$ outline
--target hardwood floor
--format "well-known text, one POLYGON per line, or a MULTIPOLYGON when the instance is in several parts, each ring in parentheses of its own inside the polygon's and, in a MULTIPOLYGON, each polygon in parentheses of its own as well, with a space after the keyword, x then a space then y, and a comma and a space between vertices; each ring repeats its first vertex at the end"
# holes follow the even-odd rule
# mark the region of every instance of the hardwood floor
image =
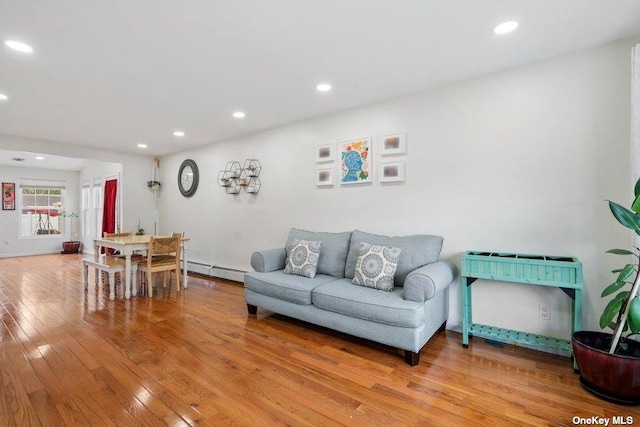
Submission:
POLYGON ((84 292, 80 255, 50 255, 0 259, 0 425, 291 425, 295 426, 344 425, 574 425, 576 418, 630 416, 640 425, 640 409, 603 402, 583 390, 568 358, 507 346, 500 348, 475 338, 468 349, 462 349, 460 334, 448 331, 436 335, 422 350, 419 366, 406 366, 401 351, 306 324, 258 309, 258 316, 248 316, 241 284, 190 277, 188 290, 180 293, 160 287, 152 299, 140 296, 124 301, 122 287, 118 287, 115 301, 108 301, 108 288, 91 286, 84 292))

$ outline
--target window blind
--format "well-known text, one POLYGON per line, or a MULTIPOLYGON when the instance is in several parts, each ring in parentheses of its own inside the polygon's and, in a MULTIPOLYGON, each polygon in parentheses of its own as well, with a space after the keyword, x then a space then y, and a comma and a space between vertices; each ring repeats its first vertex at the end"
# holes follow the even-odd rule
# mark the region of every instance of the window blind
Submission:
POLYGON ((19 188, 43 188, 62 189, 66 189, 66 182, 58 180, 47 180, 25 179, 20 178, 19 181, 19 188))

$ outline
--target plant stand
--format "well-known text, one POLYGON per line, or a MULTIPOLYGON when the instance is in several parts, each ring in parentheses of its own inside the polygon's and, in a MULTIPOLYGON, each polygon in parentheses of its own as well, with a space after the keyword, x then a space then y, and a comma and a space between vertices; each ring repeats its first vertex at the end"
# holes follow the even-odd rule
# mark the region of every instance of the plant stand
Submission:
POLYGON ((571 343, 567 340, 485 325, 472 323, 472 301, 471 284, 479 279, 510 282, 559 288, 571 298, 572 318, 572 332, 581 329, 582 264, 575 258, 483 252, 465 252, 461 258, 461 276, 463 324, 463 347, 468 347, 470 336, 478 336, 518 345, 523 345, 543 351, 556 352, 571 356, 572 352, 571 343))

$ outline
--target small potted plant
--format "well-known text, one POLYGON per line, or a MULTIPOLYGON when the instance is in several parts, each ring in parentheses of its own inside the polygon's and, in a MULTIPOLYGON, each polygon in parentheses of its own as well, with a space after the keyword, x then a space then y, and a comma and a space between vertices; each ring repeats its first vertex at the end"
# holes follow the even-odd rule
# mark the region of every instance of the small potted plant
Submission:
POLYGON ((63 254, 74 254, 79 252, 80 246, 80 241, 73 239, 78 237, 78 235, 74 228, 75 224, 75 219, 78 218, 78 214, 74 212, 61 211, 60 214, 61 217, 65 218, 65 223, 67 218, 70 218, 70 240, 62 242, 62 246, 63 250, 60 252, 63 254))
MULTIPOLYGON (((602 312, 599 323, 601 328, 610 328, 615 332, 611 334, 602 332, 584 331, 575 332, 572 337, 573 352, 581 375, 580 379, 584 387, 597 396, 622 404, 640 404, 640 343, 631 337, 640 333, 640 298, 637 294, 640 287, 640 248, 634 246, 632 250, 622 249, 610 249, 607 253, 629 257, 633 260, 622 267, 612 271, 616 276, 616 280, 602 291, 601 297, 611 299, 602 312)), ((640 235, 640 178, 635 185, 635 198, 630 210, 609 200, 610 211, 619 223, 640 235)))
POLYGON ((159 181, 153 180, 149 180, 151 181, 147 181, 147 185, 149 189, 153 191, 160 190, 161 188, 161 184, 159 181))
POLYGON ((142 236, 140 235, 145 235, 146 232, 144 228, 142 228, 140 219, 138 222, 137 229, 135 235, 142 236))

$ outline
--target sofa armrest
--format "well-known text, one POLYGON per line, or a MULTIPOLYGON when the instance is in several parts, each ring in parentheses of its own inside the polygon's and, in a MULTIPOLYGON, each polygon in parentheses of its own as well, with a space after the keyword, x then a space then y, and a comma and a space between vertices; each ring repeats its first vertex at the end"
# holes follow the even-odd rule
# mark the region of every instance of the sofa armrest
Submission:
POLYGON ((286 251, 283 247, 277 249, 273 249, 254 252, 251 257, 251 265, 254 270, 258 272, 269 272, 284 269, 286 258, 286 251))
POLYGON ((450 263, 443 261, 437 261, 437 262, 425 265, 411 272, 406 278, 403 285, 404 289, 404 299, 412 301, 423 302, 432 298, 451 284, 455 276, 455 267, 450 263))

